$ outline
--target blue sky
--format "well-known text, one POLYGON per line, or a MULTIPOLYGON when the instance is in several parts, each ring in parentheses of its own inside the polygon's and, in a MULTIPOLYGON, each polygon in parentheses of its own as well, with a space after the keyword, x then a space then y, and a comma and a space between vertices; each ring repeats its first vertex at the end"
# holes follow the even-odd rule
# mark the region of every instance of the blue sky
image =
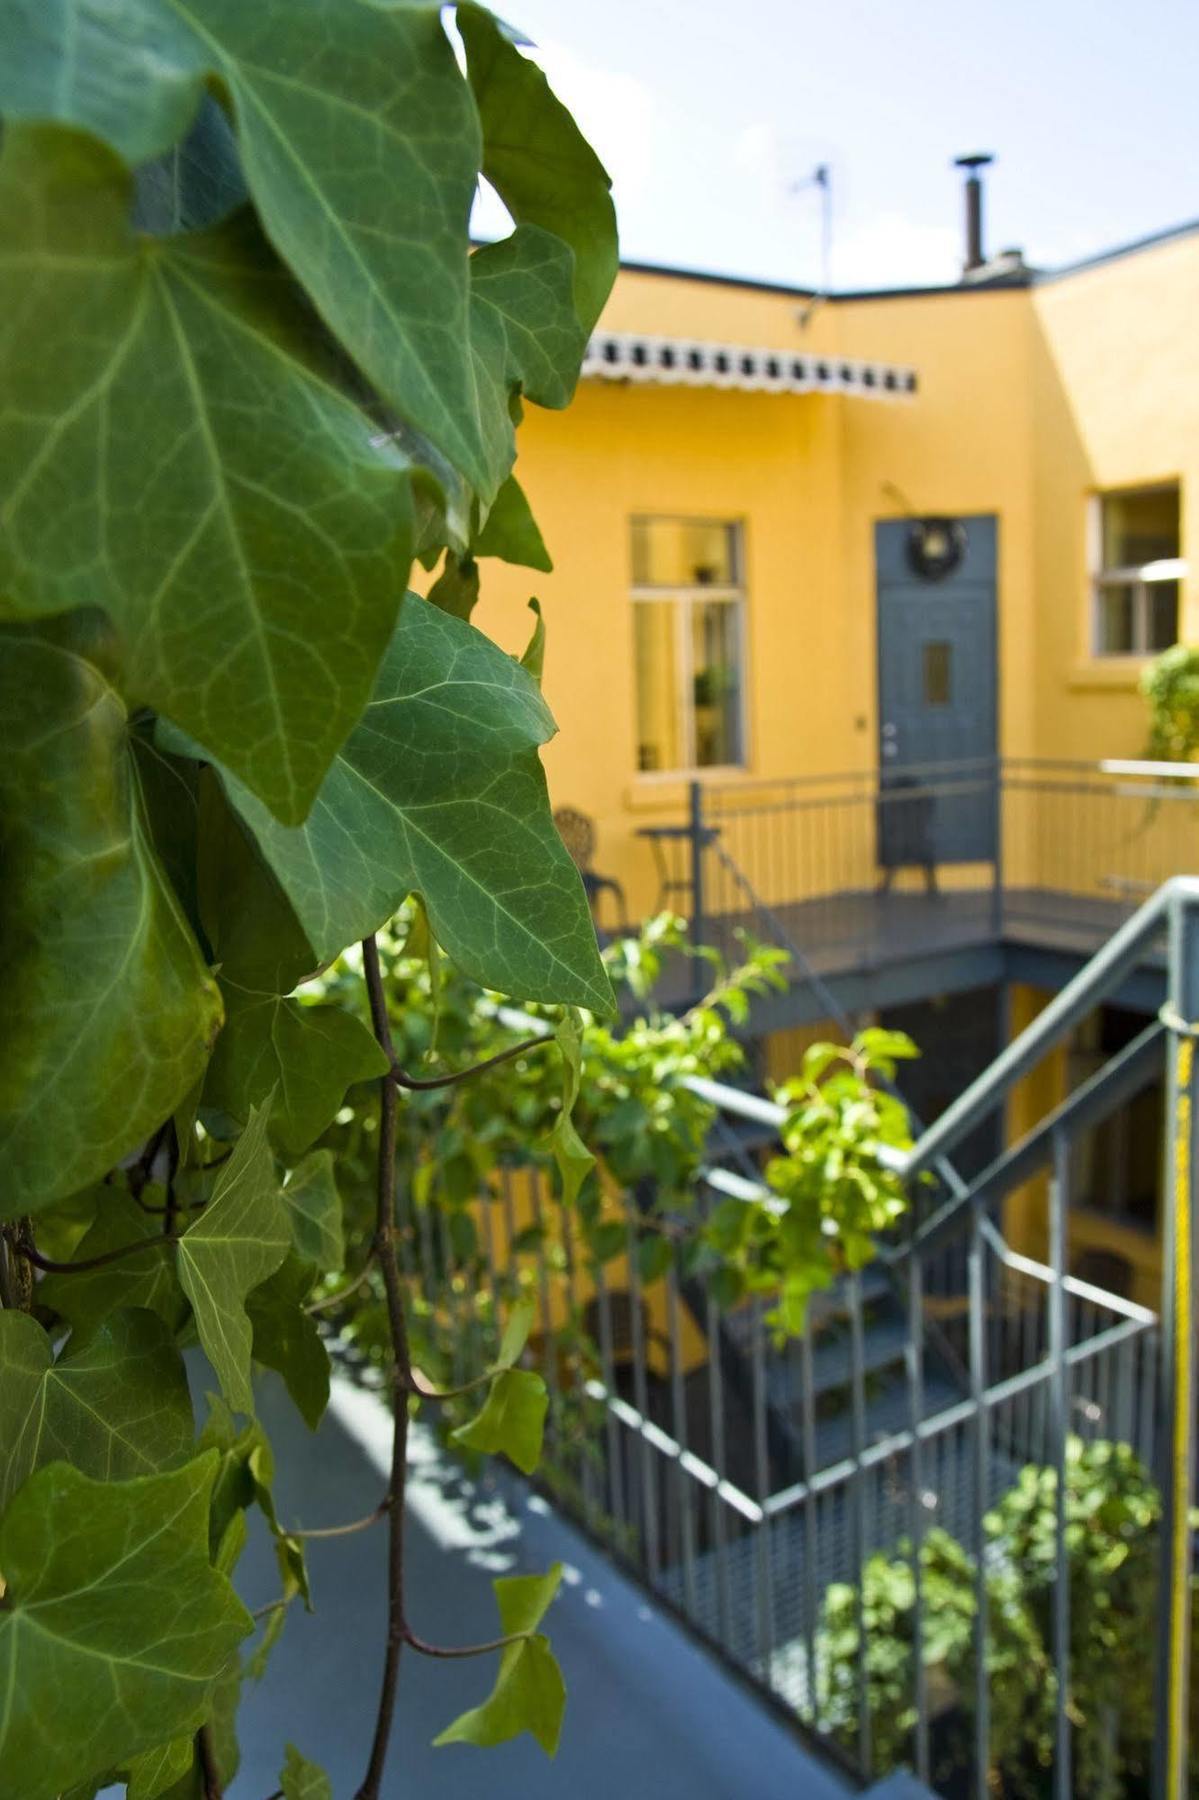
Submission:
POLYGON ((953 155, 981 147, 1000 157, 989 179, 988 247, 1022 246, 1032 261, 1056 265, 1199 216, 1199 0, 992 0, 985 5, 939 0, 833 0, 821 7, 792 0, 508 0, 502 11, 533 38, 558 91, 573 107, 614 174, 625 257, 801 283, 819 279, 818 197, 788 193, 789 185, 823 161, 832 165, 834 200, 833 283, 840 288, 955 280, 961 258, 961 197, 953 155))

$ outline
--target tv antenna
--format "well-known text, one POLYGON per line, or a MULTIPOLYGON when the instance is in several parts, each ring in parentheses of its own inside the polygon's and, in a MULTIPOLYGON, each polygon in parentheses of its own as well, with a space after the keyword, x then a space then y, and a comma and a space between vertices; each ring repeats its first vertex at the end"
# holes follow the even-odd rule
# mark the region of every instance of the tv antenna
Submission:
POLYGON ((817 306, 831 291, 832 217, 832 171, 829 163, 820 163, 806 176, 790 184, 789 191, 792 195, 818 190, 820 197, 821 231, 820 246, 820 273, 818 286, 811 298, 800 311, 799 322, 805 327, 817 306))

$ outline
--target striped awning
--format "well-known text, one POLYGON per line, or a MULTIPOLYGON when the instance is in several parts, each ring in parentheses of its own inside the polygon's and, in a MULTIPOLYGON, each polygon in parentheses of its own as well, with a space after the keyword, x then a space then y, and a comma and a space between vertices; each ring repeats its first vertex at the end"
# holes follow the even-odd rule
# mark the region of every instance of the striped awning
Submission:
POLYGON ((917 391, 917 374, 911 367, 828 355, 622 332, 604 332, 592 337, 582 368, 583 377, 784 393, 841 392, 883 399, 910 397, 917 391))

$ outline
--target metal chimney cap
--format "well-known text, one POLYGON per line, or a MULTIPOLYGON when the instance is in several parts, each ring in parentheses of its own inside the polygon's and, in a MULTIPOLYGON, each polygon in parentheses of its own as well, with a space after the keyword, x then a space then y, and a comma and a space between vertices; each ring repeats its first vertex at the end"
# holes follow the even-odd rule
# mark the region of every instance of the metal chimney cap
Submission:
POLYGON ((954 158, 954 166, 971 170, 992 164, 995 160, 995 153, 969 153, 954 158))

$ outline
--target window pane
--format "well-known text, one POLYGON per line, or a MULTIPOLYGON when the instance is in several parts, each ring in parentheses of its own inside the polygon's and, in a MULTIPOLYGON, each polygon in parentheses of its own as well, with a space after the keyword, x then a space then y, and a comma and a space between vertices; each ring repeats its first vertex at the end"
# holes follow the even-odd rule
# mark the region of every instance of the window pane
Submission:
POLYGON ((923 644, 923 701, 926 706, 945 706, 951 703, 951 643, 944 641, 928 641, 923 644))
POLYGON ((1138 567, 1154 560, 1179 557, 1179 492, 1176 486, 1105 495, 1101 499, 1103 526, 1103 567, 1109 569, 1138 567))
POLYGON ((675 606, 667 602, 634 603, 636 695, 637 699, 637 767, 643 771, 670 770, 682 767, 683 757, 678 736, 677 679, 675 648, 675 606))
POLYGON ((1175 581, 1146 582, 1148 650, 1154 652, 1170 648, 1178 641, 1179 582, 1175 581))
POLYGON ((696 766, 703 767, 736 764, 742 762, 742 747, 740 739, 741 683, 739 640, 739 604, 731 602, 697 602, 692 605, 693 690, 696 766))
POLYGON ((683 587, 704 586, 733 586, 737 584, 736 525, 717 521, 668 518, 634 519, 633 524, 633 584, 638 587, 655 586, 683 587))
POLYGON ((1131 654, 1134 648, 1133 627, 1133 588, 1131 584, 1103 585, 1097 592, 1097 653, 1102 654, 1131 654))

